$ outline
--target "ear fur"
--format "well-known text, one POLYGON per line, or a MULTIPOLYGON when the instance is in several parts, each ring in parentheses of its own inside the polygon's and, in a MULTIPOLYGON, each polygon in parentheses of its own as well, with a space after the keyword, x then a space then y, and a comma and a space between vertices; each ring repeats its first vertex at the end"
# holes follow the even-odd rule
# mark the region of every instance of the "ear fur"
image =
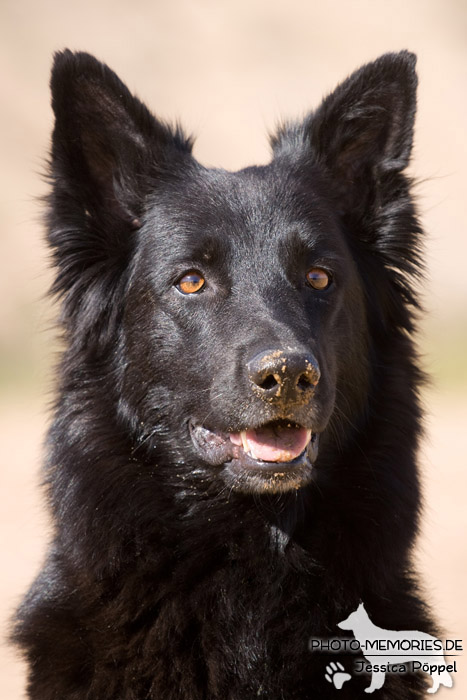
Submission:
POLYGON ((299 126, 284 126, 272 140, 275 155, 296 150, 298 145, 307 149, 314 162, 324 167, 333 181, 344 213, 367 203, 369 190, 374 191, 381 177, 387 174, 401 172, 408 164, 411 153, 416 102, 417 77, 415 71, 416 56, 406 51, 395 54, 389 53, 357 70, 323 101, 320 107, 299 126))
POLYGON ((290 162, 302 181, 305 192, 317 181, 334 200, 336 212, 340 217, 350 243, 358 252, 370 306, 379 294, 375 307, 386 312, 375 316, 377 328, 402 327, 411 332, 413 326, 411 309, 420 307, 412 280, 421 276, 420 240, 422 233, 410 192, 411 181, 403 171, 410 161, 416 105, 417 77, 415 71, 416 56, 406 51, 386 54, 356 71, 323 100, 322 104, 300 124, 284 125, 272 139, 274 157, 290 162), (375 266, 365 262, 376 258, 381 262, 380 272, 373 278, 375 266), (400 304, 401 296, 406 303, 402 308, 400 304))
MULTIPOLYGON (((141 226, 146 196, 164 180, 178 177, 191 164, 191 140, 185 137, 179 128, 173 129, 156 119, 108 67, 89 54, 64 51, 56 54, 51 79, 52 105, 55 116, 50 166, 52 192, 49 198, 49 238, 58 272, 52 291, 64 298, 63 315, 65 322, 72 318, 75 326, 82 322, 88 328, 110 308, 113 293, 120 281, 133 245, 134 230, 141 226)), ((85 330, 81 327, 81 336, 85 338, 85 330)))
POLYGON ((191 141, 185 137, 179 129, 173 131, 166 125, 157 120, 139 100, 133 96, 113 71, 89 54, 67 50, 56 54, 51 79, 52 105, 55 116, 55 125, 52 142, 52 176, 66 178, 81 194, 82 203, 90 214, 104 209, 107 215, 131 227, 137 227, 137 217, 141 214, 140 207, 148 180, 169 172, 174 168, 174 161, 191 152, 191 141))

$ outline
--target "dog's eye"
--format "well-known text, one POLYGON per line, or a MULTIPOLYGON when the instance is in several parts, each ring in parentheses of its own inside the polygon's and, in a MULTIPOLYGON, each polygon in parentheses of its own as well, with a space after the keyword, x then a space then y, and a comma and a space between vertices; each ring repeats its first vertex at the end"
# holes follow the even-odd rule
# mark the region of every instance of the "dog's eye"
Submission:
POLYGON ((331 278, 330 274, 321 268, 315 267, 309 270, 306 275, 307 283, 313 288, 317 290, 322 290, 326 289, 330 286, 331 282, 331 278))
POLYGON ((191 270, 186 273, 178 282, 176 285, 180 292, 187 295, 196 293, 201 291, 205 284, 205 279, 202 274, 194 270, 191 270))

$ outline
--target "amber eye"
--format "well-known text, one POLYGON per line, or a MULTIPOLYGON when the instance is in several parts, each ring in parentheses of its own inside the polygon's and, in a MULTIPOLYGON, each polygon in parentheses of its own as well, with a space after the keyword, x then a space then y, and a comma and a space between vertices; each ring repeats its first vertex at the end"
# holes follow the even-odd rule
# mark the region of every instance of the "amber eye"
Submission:
POLYGON ((205 284, 205 280, 203 276, 198 272, 193 270, 186 273, 179 281, 176 285, 180 292, 187 295, 196 293, 202 290, 205 284))
POLYGON ((306 275, 307 283, 313 288, 317 290, 322 290, 326 289, 330 286, 331 282, 331 278, 330 274, 321 268, 316 267, 309 270, 306 275))

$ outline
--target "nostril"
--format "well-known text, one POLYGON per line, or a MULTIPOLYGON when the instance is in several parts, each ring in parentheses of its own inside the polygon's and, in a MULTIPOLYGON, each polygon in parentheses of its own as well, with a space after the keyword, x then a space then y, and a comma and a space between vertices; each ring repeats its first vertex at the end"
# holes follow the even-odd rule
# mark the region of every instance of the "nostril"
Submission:
POLYGON ((269 374, 260 382, 258 382, 258 386, 263 389, 267 391, 273 389, 278 386, 278 382, 274 376, 275 375, 269 374))
POLYGON ((315 387, 315 383, 305 374, 302 374, 298 379, 298 380, 296 385, 299 390, 303 391, 307 391, 315 387))

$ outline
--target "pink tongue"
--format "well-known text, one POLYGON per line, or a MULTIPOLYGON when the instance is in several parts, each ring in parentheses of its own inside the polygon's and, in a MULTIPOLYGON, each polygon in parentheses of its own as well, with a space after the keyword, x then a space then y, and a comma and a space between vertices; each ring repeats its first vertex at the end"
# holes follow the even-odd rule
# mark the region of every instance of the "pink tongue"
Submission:
POLYGON ((235 434, 231 435, 231 441, 237 444, 247 443, 249 451, 254 458, 268 462, 288 462, 299 456, 305 449, 311 438, 311 431, 301 427, 296 426, 268 425, 255 430, 248 430, 243 433, 243 442, 240 434, 235 434))

